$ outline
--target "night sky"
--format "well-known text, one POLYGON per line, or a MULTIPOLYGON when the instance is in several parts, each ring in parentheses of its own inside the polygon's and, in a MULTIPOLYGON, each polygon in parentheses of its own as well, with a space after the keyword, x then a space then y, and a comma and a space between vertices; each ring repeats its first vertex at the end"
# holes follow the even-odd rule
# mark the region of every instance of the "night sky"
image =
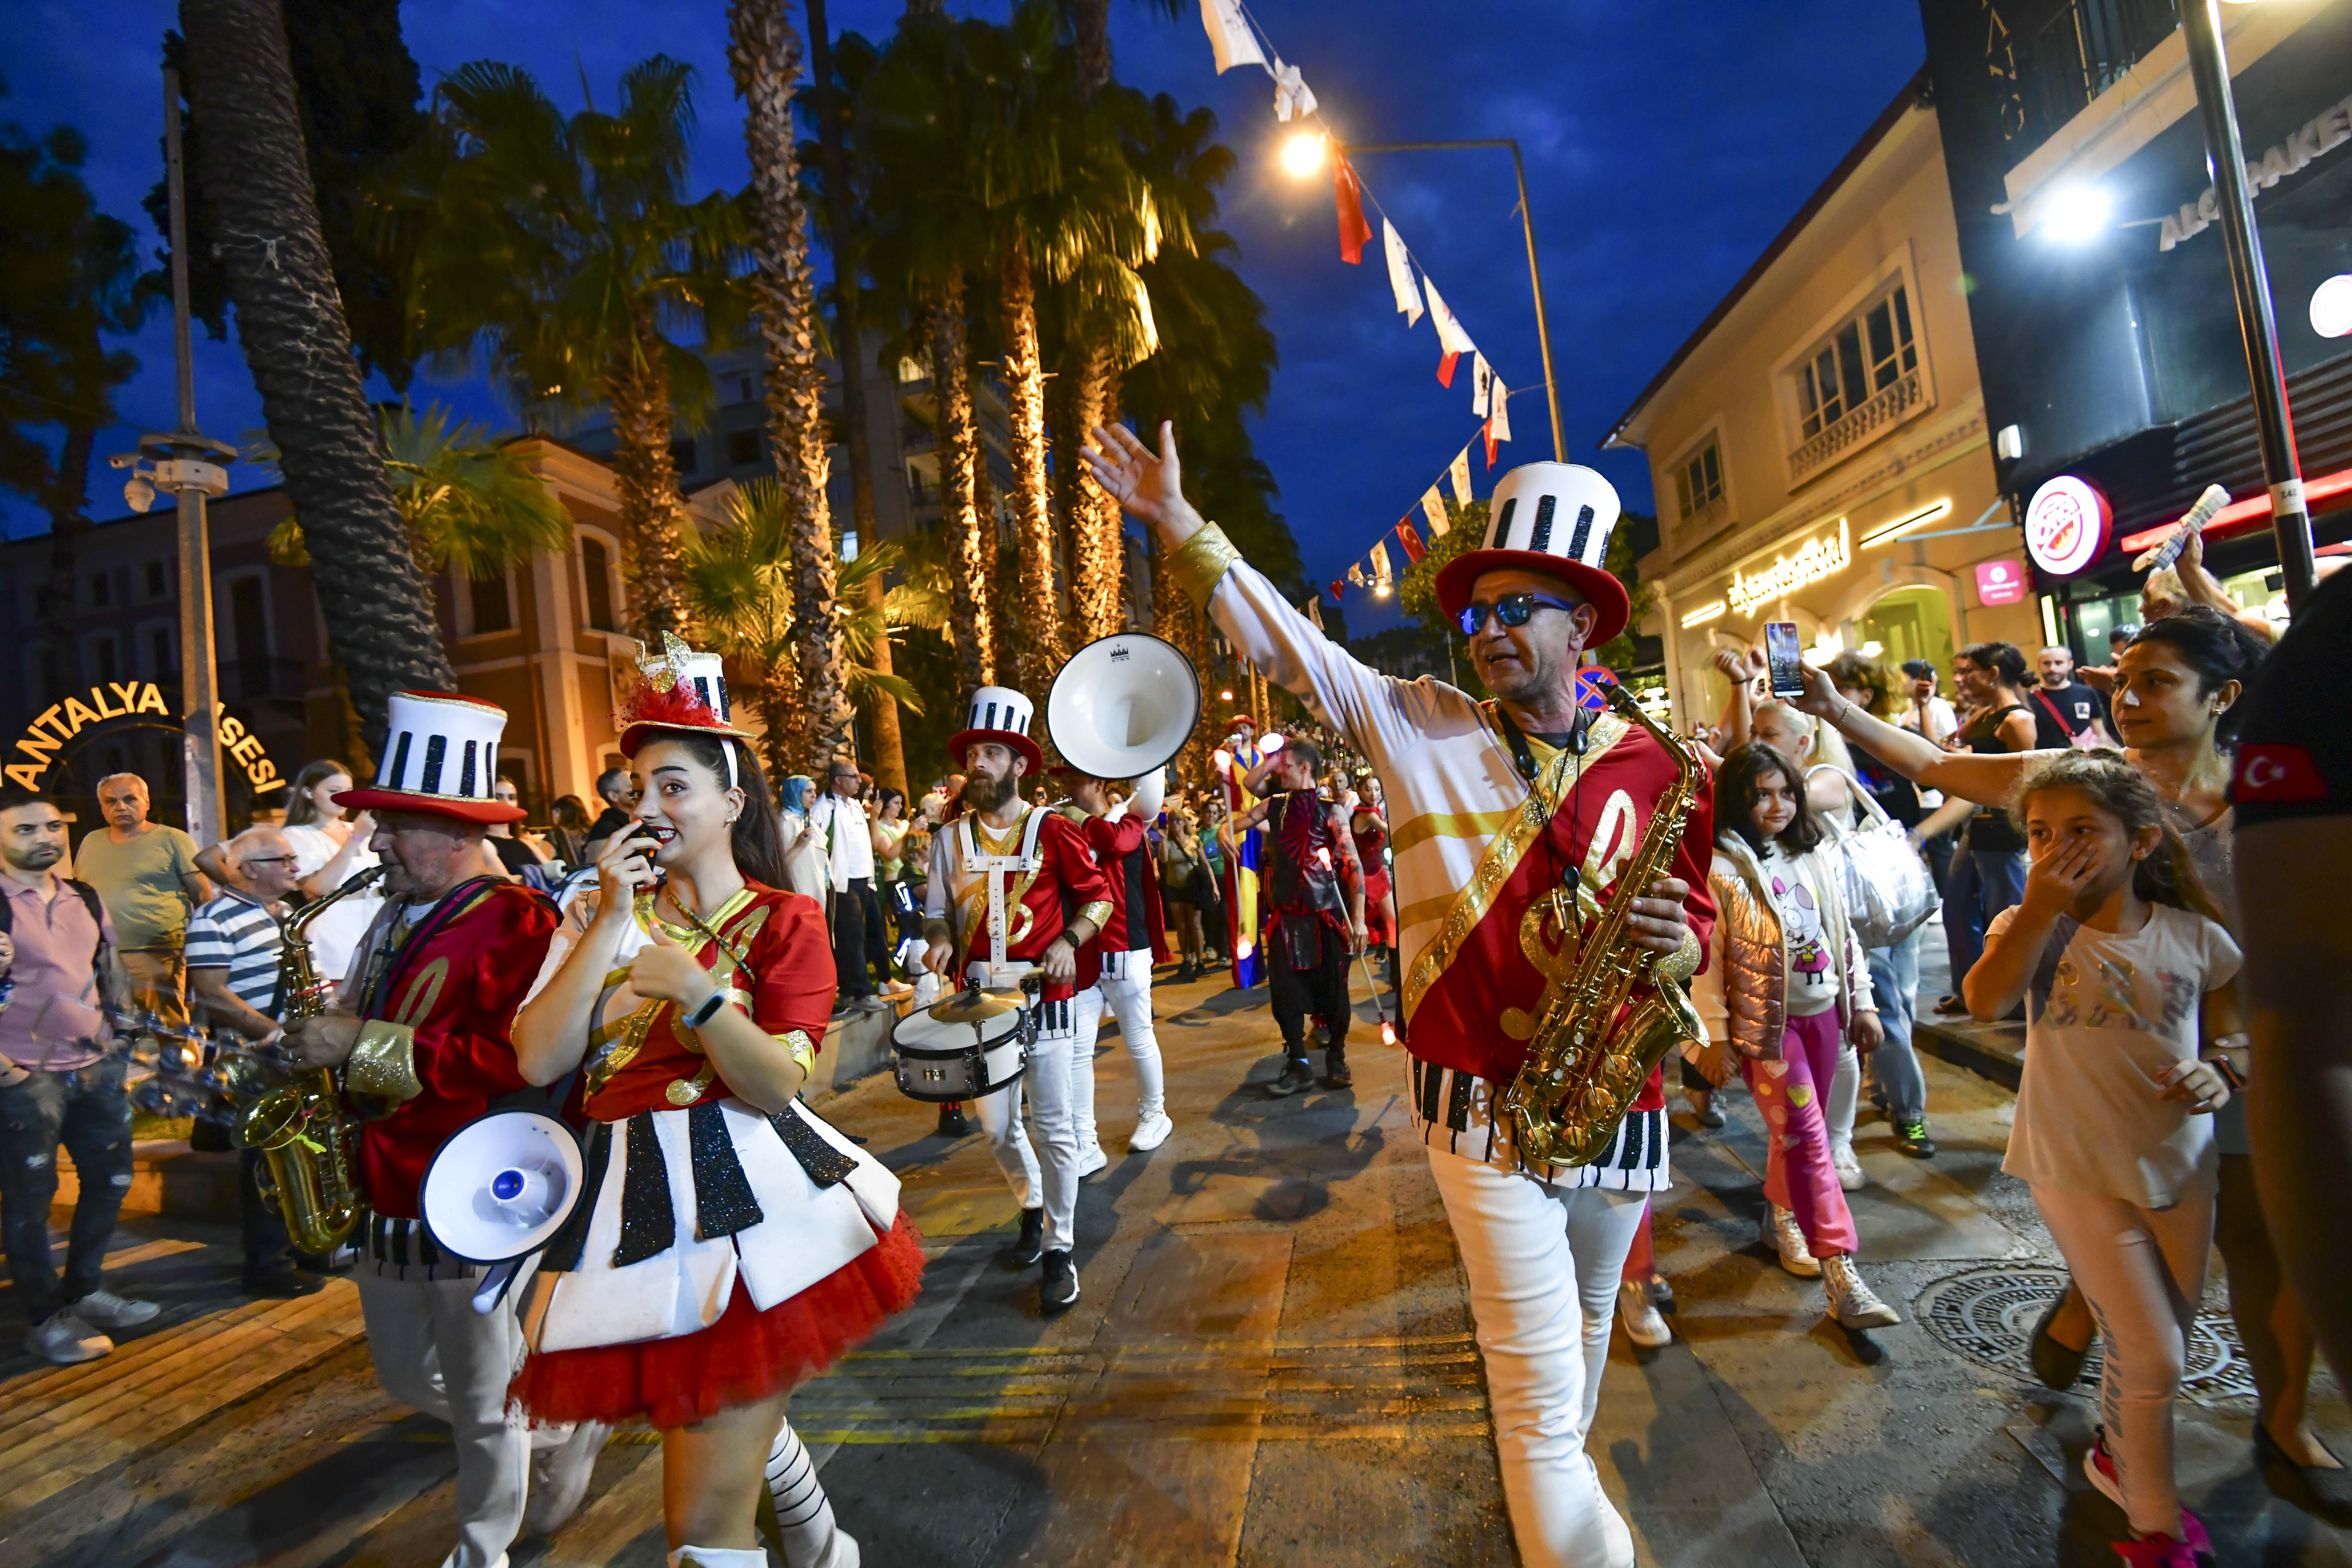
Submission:
MULTIPOLYGON (((1300 68, 1339 136, 1360 142, 1517 137, 1523 147, 1544 273, 1570 460, 1597 463, 1636 510, 1650 508, 1647 470, 1639 454, 1593 451, 1609 426, 1859 136, 1925 58, 1919 15, 1906 0, 1678 0, 1408 5, 1387 0, 1254 0, 1252 10, 1286 61, 1300 68)), ((1224 193, 1224 226, 1241 240, 1240 270, 1266 301, 1283 361, 1256 437, 1311 575, 1332 578, 1413 504, 1476 428, 1465 366, 1449 391, 1436 383, 1437 341, 1428 318, 1408 332, 1394 309, 1376 239, 1357 268, 1339 259, 1329 179, 1297 184, 1277 168, 1272 82, 1254 66, 1218 77, 1193 5, 1176 22, 1130 0, 1113 8, 1117 75, 1129 84, 1213 109, 1242 167, 1224 193)), ((696 174, 703 188, 747 182, 740 118, 726 73, 724 0, 406 0, 403 26, 429 92, 439 73, 481 57, 521 64, 567 109, 581 102, 582 79, 603 99, 628 63, 656 51, 684 58, 699 72, 696 174)), ((88 176, 104 209, 144 226, 138 201, 161 173, 160 37, 177 15, 168 0, 14 0, 0 10, 1 116, 36 130, 70 121, 93 143, 88 176)), ((1361 174, 1514 395, 1504 463, 1551 456, 1533 311, 1507 153, 1368 155, 1361 174)), ((213 342, 197 331, 198 421, 231 440, 260 424, 258 403, 235 342, 213 342)), ((131 342, 143 368, 118 400, 132 425, 100 437, 100 457, 173 421, 168 318, 131 342)), ((511 425, 487 387, 419 379, 411 395, 511 425)), ((834 26, 881 39, 903 7, 898 0, 835 0, 834 26)), ((120 516, 115 477, 100 464, 92 475, 92 516, 120 516)), ((1387 624, 1368 595, 1349 595, 1352 632, 1387 624)), ((0 501, 13 531, 40 526, 37 511, 11 497, 0 501)), ((955 12, 1002 17, 1006 6, 959 0, 955 12)), ((1494 479, 1473 453, 1477 493, 1494 479)))

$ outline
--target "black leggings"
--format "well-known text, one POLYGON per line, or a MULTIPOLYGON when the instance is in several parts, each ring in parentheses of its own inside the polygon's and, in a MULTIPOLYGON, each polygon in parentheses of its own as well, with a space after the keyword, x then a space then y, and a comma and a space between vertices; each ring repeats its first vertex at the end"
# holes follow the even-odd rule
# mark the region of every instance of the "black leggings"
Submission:
POLYGON ((1273 1011, 1283 1036, 1286 1058, 1306 1061, 1309 1016, 1321 1016, 1328 1026, 1330 1049, 1342 1049, 1351 1016, 1348 985, 1349 956, 1345 942, 1328 925, 1318 920, 1310 924, 1317 946, 1311 968, 1296 969, 1279 915, 1267 926, 1265 955, 1269 975, 1273 1011))

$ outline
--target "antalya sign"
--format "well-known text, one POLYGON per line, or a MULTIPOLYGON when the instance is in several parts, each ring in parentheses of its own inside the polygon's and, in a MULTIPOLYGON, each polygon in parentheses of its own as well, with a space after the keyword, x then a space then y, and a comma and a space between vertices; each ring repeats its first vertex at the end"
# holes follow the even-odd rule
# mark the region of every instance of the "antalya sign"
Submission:
MULTIPOLYGON (((150 713, 170 720, 171 714, 155 682, 103 682, 89 689, 88 703, 73 697, 38 715, 15 743, 15 752, 26 760, 0 767, 9 780, 28 790, 40 791, 44 775, 62 749, 93 725, 150 713)), ((257 735, 224 710, 216 710, 217 737, 223 749, 243 771, 255 792, 285 784, 257 735)))
POLYGON ((1753 574, 1736 571, 1727 589, 1727 597, 1734 612, 1745 617, 1758 605, 1780 599, 1801 588, 1843 571, 1852 560, 1847 519, 1840 518, 1834 535, 1826 532, 1810 539, 1793 552, 1781 554, 1753 574))

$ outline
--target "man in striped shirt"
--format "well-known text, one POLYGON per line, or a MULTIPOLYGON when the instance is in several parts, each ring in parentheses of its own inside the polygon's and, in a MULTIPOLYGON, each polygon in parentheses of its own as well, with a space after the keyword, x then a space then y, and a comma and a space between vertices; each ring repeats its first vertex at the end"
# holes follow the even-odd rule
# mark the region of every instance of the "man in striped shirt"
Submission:
MULTIPOLYGON (((277 985, 285 900, 299 880, 296 855, 285 836, 274 827, 256 826, 238 835, 225 847, 223 891, 195 910, 186 932, 186 961, 193 998, 215 1029, 257 1042, 273 1041, 278 1035, 277 985)), ((296 1267, 289 1240, 279 1215, 260 1196, 255 1179, 262 1160, 256 1150, 240 1150, 240 1212, 246 1247, 245 1290, 251 1295, 284 1298, 310 1295, 322 1287, 320 1279, 296 1267)))

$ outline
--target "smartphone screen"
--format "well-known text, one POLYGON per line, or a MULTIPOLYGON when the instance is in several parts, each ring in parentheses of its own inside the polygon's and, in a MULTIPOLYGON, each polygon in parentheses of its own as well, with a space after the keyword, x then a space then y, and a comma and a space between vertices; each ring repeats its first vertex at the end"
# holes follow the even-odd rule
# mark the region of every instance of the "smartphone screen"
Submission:
POLYGON ((1799 629, 1795 623, 1766 623, 1764 632, 1769 689, 1776 697, 1791 698, 1802 695, 1805 688, 1799 629))

